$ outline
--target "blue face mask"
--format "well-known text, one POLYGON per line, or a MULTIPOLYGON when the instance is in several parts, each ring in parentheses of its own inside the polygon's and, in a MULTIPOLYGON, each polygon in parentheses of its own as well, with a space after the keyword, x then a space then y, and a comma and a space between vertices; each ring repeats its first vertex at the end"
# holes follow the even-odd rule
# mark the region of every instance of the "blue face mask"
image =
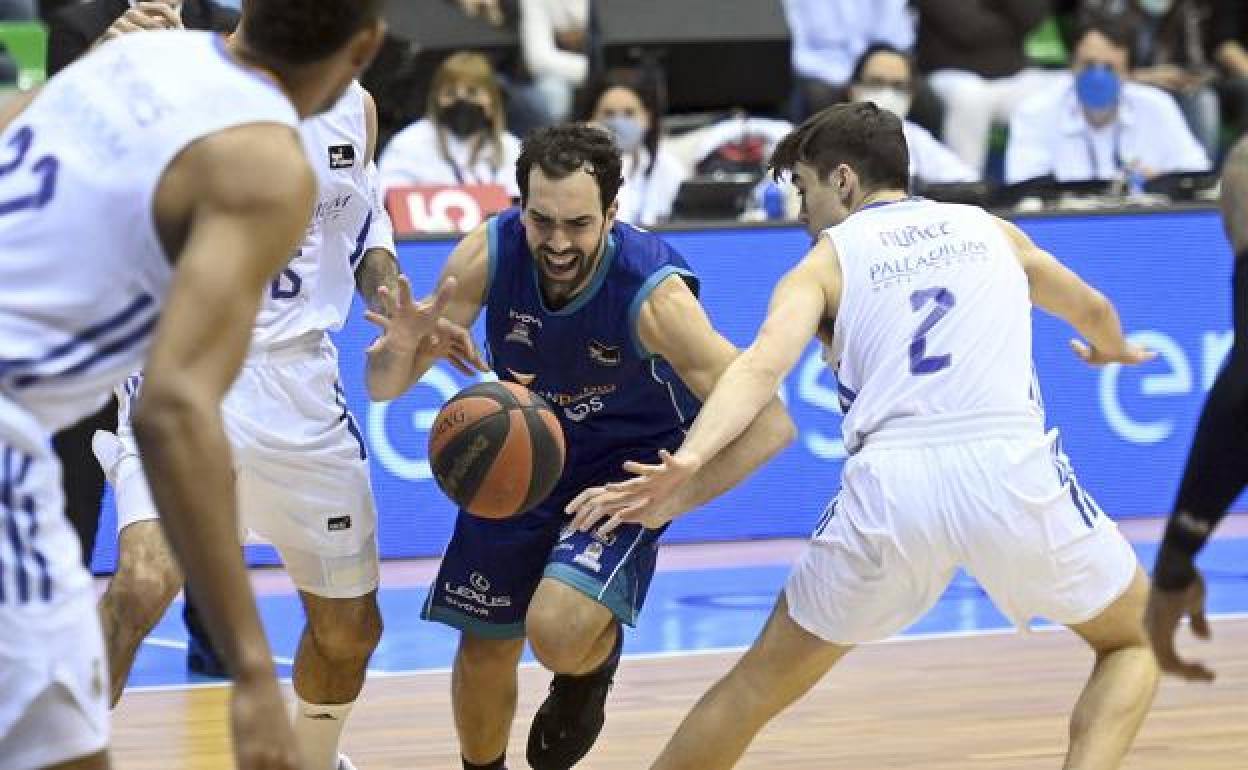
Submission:
POLYGON ((1100 111, 1111 109, 1117 105, 1121 91, 1121 80, 1114 70, 1103 64, 1095 64, 1084 69, 1075 76, 1076 94, 1081 105, 1089 110, 1100 111))
POLYGON ((629 115, 612 115, 603 121, 612 135, 617 146, 622 152, 632 152, 639 148, 644 140, 645 130, 641 122, 637 117, 629 115))

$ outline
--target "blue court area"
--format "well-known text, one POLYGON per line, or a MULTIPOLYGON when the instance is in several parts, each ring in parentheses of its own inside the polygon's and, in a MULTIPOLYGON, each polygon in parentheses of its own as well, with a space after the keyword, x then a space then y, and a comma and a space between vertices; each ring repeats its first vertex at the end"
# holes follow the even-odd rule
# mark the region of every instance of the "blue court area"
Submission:
MULTIPOLYGON (((626 634, 625 655, 674 655, 745 647, 752 642, 765 620, 788 571, 787 566, 723 567, 659 571, 637 627, 626 634)), ((380 596, 387 630, 370 668, 374 672, 397 673, 450 668, 458 634, 448 627, 419 619, 427 587, 383 588, 380 596)), ((902 636, 953 635, 1007 629, 1010 624, 997 612, 973 579, 959 574, 937 605, 902 636)), ((185 673, 185 636, 179 603, 174 605, 141 649, 130 684, 132 688, 180 686, 216 682, 185 673)), ((1199 560, 1208 581, 1210 614, 1214 616, 1248 615, 1248 538, 1214 540, 1199 560)), ((296 596, 262 597, 261 608, 279 666, 279 673, 287 677, 304 618, 296 596)), ((1144 565, 1152 566, 1156 550, 1155 544, 1136 545, 1144 565)))

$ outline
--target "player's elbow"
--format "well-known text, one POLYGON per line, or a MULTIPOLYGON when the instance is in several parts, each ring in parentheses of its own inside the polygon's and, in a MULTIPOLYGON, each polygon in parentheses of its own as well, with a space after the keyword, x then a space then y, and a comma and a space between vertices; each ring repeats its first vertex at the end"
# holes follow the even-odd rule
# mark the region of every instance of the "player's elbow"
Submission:
POLYGON ((1089 287, 1086 296, 1081 304, 1078 316, 1073 324, 1080 329, 1096 329, 1112 321, 1115 315, 1114 306, 1106 296, 1097 290, 1089 287))
POLYGON ((204 412, 204 406, 189 383, 178 377, 149 377, 145 379, 141 398, 132 417, 132 426, 142 454, 158 453, 181 437, 194 435, 198 429, 199 416, 204 412))

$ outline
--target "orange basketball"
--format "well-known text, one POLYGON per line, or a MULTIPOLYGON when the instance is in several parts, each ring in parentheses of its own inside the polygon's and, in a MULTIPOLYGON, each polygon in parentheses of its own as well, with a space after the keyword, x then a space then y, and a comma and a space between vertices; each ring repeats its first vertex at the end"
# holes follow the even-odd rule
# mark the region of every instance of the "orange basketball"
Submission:
POLYGON ((551 494, 562 472, 565 458, 564 436, 557 418, 546 401, 526 388, 515 383, 498 381, 479 383, 463 390, 442 406, 430 434, 428 454, 434 477, 442 491, 463 509, 485 518, 504 518, 530 510, 551 494))

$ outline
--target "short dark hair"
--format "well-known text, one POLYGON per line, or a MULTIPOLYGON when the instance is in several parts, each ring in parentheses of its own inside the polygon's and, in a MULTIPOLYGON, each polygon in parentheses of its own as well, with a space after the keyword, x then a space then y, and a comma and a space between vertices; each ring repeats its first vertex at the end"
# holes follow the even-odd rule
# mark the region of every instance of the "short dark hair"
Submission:
POLYGON ((813 115, 781 141, 774 150, 769 166, 776 177, 794 168, 799 161, 815 168, 822 180, 840 164, 846 164, 855 171, 868 191, 883 189, 909 189, 909 154, 901 120, 889 111, 879 109, 875 104, 869 102, 840 104, 829 107, 813 115))
POLYGON ((913 83, 917 75, 915 62, 912 56, 906 52, 888 43, 878 42, 872 44, 864 51, 855 64, 850 81, 853 85, 862 82, 865 69, 868 63, 875 55, 883 53, 896 55, 904 59, 908 68, 908 76, 913 83))
POLYGON ((1137 29, 1129 20, 1097 11, 1089 11, 1079 15, 1069 46, 1071 53, 1091 33, 1096 32, 1103 36, 1115 47, 1127 52, 1130 57, 1133 53, 1133 44, 1137 29))
POLYGON ((525 139, 516 166, 517 184, 520 191, 522 204, 528 200, 530 173, 535 165, 551 178, 561 179, 583 169, 594 178, 599 189, 602 209, 604 213, 614 201, 623 181, 621 173, 622 162, 620 154, 611 137, 605 130, 585 123, 564 123, 535 130, 525 139))
POLYGON ((381 17, 387 0, 242 0, 243 29, 246 43, 257 55, 273 62, 296 66, 309 64, 328 57, 338 51, 358 32, 381 17))

